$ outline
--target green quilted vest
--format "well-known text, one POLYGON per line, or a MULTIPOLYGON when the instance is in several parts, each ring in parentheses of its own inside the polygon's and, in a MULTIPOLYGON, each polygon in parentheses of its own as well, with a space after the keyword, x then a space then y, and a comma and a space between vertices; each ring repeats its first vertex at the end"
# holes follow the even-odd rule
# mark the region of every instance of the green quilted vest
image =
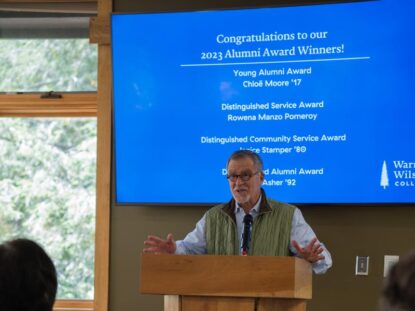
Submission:
MULTIPOLYGON (((295 208, 294 206, 265 198, 265 193, 263 192, 259 210, 259 214, 253 223, 251 244, 250 246, 249 255, 268 256, 290 256, 289 248, 292 219, 295 208)), ((209 210, 206 215, 206 223, 205 230, 207 246, 207 254, 218 255, 239 255, 239 240, 237 236, 237 231, 234 213, 235 202, 232 200, 227 204, 218 205, 209 210)))

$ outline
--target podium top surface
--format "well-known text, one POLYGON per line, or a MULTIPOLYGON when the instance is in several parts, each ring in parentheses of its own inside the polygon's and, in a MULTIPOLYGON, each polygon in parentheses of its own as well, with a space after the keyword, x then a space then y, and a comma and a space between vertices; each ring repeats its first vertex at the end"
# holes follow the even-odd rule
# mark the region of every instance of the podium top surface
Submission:
POLYGON ((140 281, 140 292, 148 294, 181 295, 212 296, 247 297, 297 298, 302 299, 311 299, 312 287, 312 273, 311 264, 301 259, 294 257, 248 256, 224 256, 202 255, 164 255, 144 254, 141 258, 140 281))

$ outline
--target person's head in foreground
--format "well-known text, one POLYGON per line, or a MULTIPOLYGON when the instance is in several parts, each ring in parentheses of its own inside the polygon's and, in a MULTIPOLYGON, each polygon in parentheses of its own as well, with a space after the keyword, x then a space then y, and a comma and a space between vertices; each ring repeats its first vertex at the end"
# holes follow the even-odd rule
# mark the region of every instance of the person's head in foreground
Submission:
POLYGON ((43 248, 33 241, 26 239, 15 239, 0 244, 0 311, 52 311, 57 289, 57 277, 55 267, 52 261, 43 248))
POLYGON ((415 250, 409 254, 401 258, 400 261, 391 268, 385 282, 380 301, 380 311, 415 311, 415 250))

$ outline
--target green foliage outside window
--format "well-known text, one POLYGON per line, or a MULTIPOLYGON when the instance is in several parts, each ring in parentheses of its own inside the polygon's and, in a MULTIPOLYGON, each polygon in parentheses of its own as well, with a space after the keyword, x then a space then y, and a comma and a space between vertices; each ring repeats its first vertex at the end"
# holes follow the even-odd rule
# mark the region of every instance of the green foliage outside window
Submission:
MULTIPOLYGON (((94 285, 95 194, 96 172, 96 118, 8 118, 0 117, 0 242, 13 238, 24 237, 31 238, 43 245, 54 261, 57 268, 59 282, 58 299, 93 299, 94 285)), ((97 78, 97 46, 90 45, 87 39, 61 40, 46 40, 0 40, 0 92, 87 91, 95 91, 97 78)))
POLYGON ((93 298, 94 235, 95 229, 95 178, 96 156, 96 119, 55 119, 1 118, 0 126, 0 240, 22 237, 34 239, 44 246, 53 259, 58 270, 59 282, 59 290, 58 297, 67 299, 78 298, 93 298))
POLYGON ((21 40, 0 39, 0 92, 31 92, 64 91, 68 92, 73 91, 95 91, 97 87, 97 49, 96 45, 90 45, 88 39, 55 39, 41 40, 37 39, 21 40))

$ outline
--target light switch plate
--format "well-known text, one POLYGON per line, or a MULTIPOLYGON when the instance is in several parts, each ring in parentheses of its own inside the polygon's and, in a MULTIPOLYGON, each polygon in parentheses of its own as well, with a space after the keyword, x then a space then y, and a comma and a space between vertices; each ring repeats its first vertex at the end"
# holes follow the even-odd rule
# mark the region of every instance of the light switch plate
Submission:
POLYGON ((385 278, 388 274, 390 269, 393 265, 399 261, 399 256, 395 255, 385 255, 384 258, 384 276, 385 278))
POLYGON ((369 256, 356 256, 356 260, 355 275, 368 275, 369 269, 369 256))

